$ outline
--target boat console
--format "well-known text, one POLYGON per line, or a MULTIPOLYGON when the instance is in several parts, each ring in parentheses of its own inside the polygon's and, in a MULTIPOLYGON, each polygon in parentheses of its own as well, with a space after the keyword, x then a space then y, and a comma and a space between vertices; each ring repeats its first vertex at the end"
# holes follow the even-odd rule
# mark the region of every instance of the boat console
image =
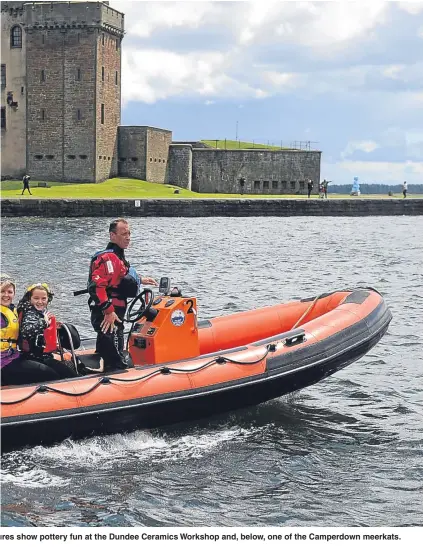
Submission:
POLYGON ((159 364, 192 358, 200 355, 200 347, 198 334, 197 311, 197 303, 196 298, 188 298, 182 297, 181 292, 176 286, 170 291, 170 278, 162 278, 159 287, 159 294, 155 296, 150 289, 145 289, 133 300, 128 309, 127 316, 127 321, 133 323, 129 336, 128 347, 133 363, 137 365, 154 364, 159 364), (140 303, 139 309, 135 310, 136 303, 140 303))

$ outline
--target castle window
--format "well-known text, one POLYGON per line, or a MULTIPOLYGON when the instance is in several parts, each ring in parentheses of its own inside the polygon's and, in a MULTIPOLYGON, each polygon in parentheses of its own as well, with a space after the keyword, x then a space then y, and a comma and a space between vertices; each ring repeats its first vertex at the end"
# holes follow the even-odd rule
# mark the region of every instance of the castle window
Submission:
POLYGON ((116 50, 120 49, 119 48, 119 39, 116 39, 116 50))
POLYGON ((115 85, 118 85, 118 73, 116 70, 115 75, 115 85))
POLYGON ((45 109, 41 109, 41 120, 44 121, 45 119, 45 109))
POLYGON ((81 79, 81 70, 79 67, 77 70, 76 80, 80 81, 81 79))
POLYGON ((102 37, 102 44, 104 47, 105 43, 105 36, 103 32, 102 37))
POLYGON ((157 159, 155 157, 154 162, 157 162, 157 159))
POLYGON ((70 159, 75 159, 76 157, 77 156, 70 154, 72 155, 67 155, 67 158, 70 159))
POLYGON ((46 155, 46 159, 49 160, 55 159, 54 158, 55 156, 53 155, 46 155))
POLYGON ((105 116, 105 110, 104 106, 105 106, 102 102, 101 107, 101 124, 104 124, 105 116))
POLYGON ((1 107, 1 129, 6 129, 6 109, 5 107, 1 107))
POLYGON ((24 86, 21 86, 21 93, 23 96, 24 92, 24 86))
POLYGON ((263 189, 269 189, 269 181, 264 181, 263 184, 263 189))
POLYGON ((42 44, 45 44, 45 36, 46 35, 42 34, 42 44))
POLYGON ((43 155, 37 154, 39 155, 35 155, 34 158, 38 160, 42 160, 43 159, 43 155))
POLYGON ((82 118, 81 111, 80 109, 77 109, 77 119, 79 122, 82 118))
POLYGON ((102 156, 99 156, 98 159, 101 160, 102 158, 102 156))
POLYGON ((273 189, 277 189, 278 187, 278 181, 272 181, 272 187, 273 189))
POLYGON ((150 162, 152 162, 152 158, 150 156, 150 162))
POLYGON ((19 25, 15 25, 17 26, 12 27, 11 32, 10 39, 11 37, 11 42, 10 44, 12 48, 22 48, 22 29, 19 25))
POLYGON ((45 69, 41 70, 40 76, 40 80, 41 82, 45 82, 45 70, 43 70, 45 69))
POLYGON ((260 189, 260 181, 254 181, 254 189, 260 189))
POLYGON ((2 88, 6 86, 6 66, 5 64, 1 64, 1 86, 2 88))
POLYGON ((138 157, 133 157, 131 158, 133 162, 137 162, 138 161, 138 157))
POLYGON ((107 157, 107 159, 109 162, 111 158, 109 157, 107 157))
POLYGON ((78 156, 80 157, 78 158, 83 159, 87 159, 87 155, 86 154, 82 154, 78 156))
POLYGON ((102 80, 104 83, 105 77, 105 70, 103 65, 102 68, 102 72, 101 70, 102 74, 102 80))

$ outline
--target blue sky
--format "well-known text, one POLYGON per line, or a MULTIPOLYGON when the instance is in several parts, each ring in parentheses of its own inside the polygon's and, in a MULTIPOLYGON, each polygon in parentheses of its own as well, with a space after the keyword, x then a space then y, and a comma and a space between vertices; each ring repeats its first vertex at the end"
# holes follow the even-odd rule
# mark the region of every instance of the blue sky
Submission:
POLYGON ((350 183, 355 175, 364 183, 384 182, 393 184, 406 180, 410 183, 423 183, 423 2, 352 1, 306 2, 264 0, 249 2, 179 2, 111 1, 109 5, 125 13, 126 34, 123 43, 122 71, 123 125, 149 125, 173 130, 173 140, 235 139, 237 123, 240 140, 289 145, 293 141, 313 141, 322 152, 322 177, 337 183, 350 183))

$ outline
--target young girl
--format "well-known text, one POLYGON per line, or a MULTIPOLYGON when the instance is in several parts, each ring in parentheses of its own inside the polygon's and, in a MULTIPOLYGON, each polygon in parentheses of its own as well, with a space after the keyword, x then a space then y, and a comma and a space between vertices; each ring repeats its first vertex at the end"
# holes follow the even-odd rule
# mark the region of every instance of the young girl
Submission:
POLYGON ((19 344, 23 357, 40 362, 47 366, 55 377, 54 379, 63 379, 77 376, 76 372, 65 363, 54 358, 52 353, 56 348, 57 341, 56 322, 54 315, 47 308, 48 304, 52 301, 53 295, 46 283, 40 284, 33 285, 28 288, 24 296, 19 303, 17 308, 20 326, 19 333, 19 344))

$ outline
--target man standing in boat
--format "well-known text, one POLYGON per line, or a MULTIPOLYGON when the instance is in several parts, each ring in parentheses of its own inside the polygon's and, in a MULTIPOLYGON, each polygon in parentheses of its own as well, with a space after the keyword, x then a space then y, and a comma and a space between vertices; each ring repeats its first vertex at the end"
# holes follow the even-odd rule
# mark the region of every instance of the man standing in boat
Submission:
POLYGON ((111 222, 109 227, 110 241, 105 250, 100 251, 93 256, 91 262, 87 288, 90 296, 88 303, 91 311, 91 323, 97 334, 96 350, 104 360, 104 370, 124 369, 128 367, 124 352, 123 320, 126 312, 128 298, 135 297, 138 293, 140 283, 158 286, 157 281, 147 276, 140 279, 135 270, 126 259, 124 252, 130 244, 131 232, 127 221, 121 217, 111 222))

